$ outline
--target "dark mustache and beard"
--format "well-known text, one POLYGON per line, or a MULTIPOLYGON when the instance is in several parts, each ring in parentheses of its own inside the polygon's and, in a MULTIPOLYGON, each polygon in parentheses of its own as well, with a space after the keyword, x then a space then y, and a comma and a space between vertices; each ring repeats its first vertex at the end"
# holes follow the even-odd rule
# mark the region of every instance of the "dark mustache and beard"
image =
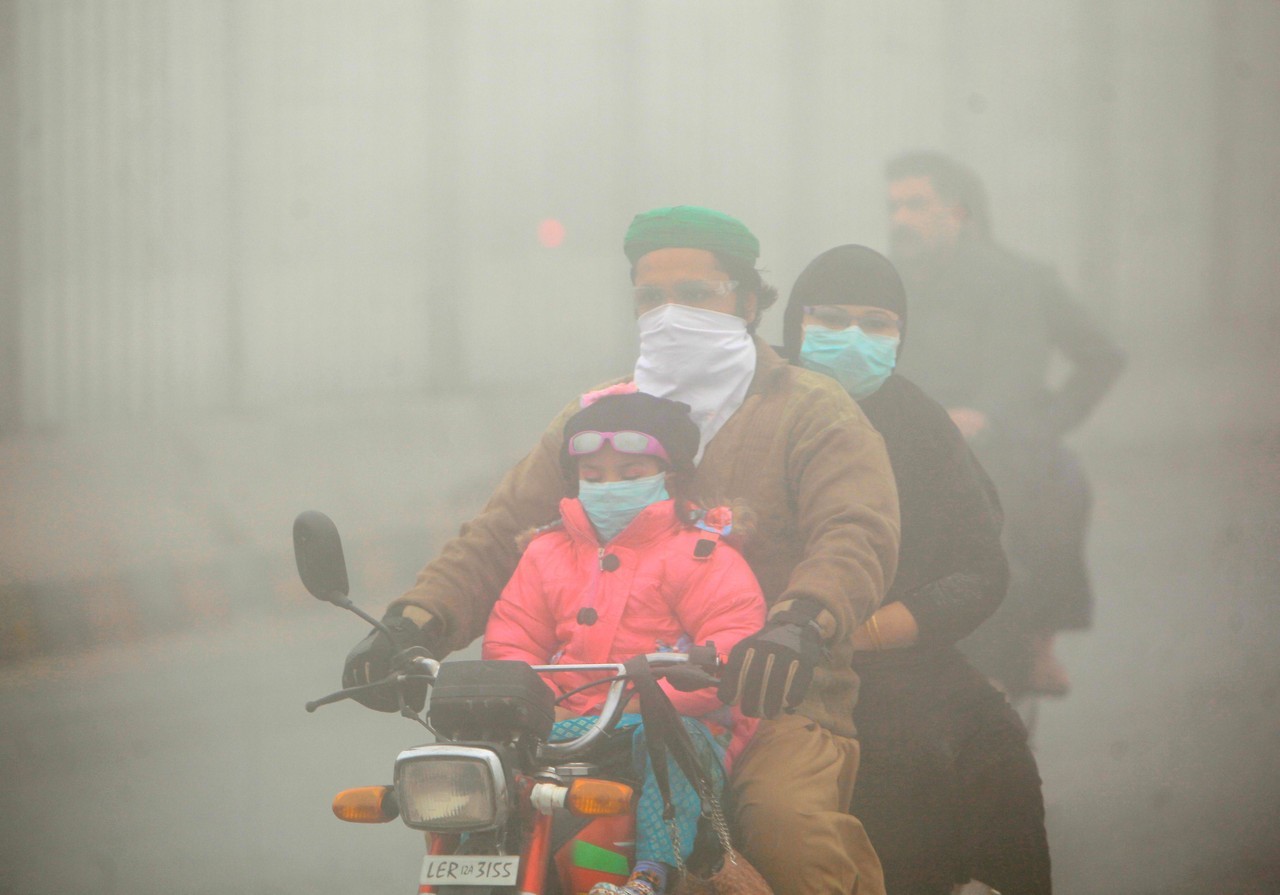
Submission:
POLYGON ((890 228, 889 239, 889 254, 896 263, 915 261, 928 253, 928 246, 923 238, 916 230, 903 226, 895 226, 890 228))
POLYGON ((928 239, 915 229, 900 225, 890 227, 888 256, 909 288, 915 288, 944 276, 950 251, 937 243, 928 239))

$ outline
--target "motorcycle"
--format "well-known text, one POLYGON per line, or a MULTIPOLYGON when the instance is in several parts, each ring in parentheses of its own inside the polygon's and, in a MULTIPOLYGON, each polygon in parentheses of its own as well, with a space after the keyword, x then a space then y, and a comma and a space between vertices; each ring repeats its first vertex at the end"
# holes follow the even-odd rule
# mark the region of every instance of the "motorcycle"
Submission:
MULTIPOLYGON (((391 688, 399 695, 400 713, 430 731, 436 741, 404 750, 395 758, 391 784, 345 790, 333 798, 333 811, 342 821, 385 824, 399 817, 408 827, 428 834, 428 848, 420 869, 418 893, 480 895, 510 892, 525 895, 585 895, 596 882, 625 883, 634 859, 636 781, 630 757, 631 732, 618 727, 639 677, 667 677, 682 690, 715 685, 720 661, 712 643, 682 652, 657 653, 620 663, 529 666, 522 662, 487 660, 439 662, 415 646, 394 656, 390 675, 381 681, 341 690, 306 704, 308 712, 372 689, 391 688), (581 735, 562 741, 552 740, 556 697, 541 675, 585 672, 602 677, 585 686, 609 686, 601 712, 581 735), (424 704, 416 699, 425 690, 424 704)), ((377 628, 381 623, 352 604, 340 537, 331 519, 311 510, 298 516, 294 524, 295 557, 301 579, 311 595, 352 612, 377 628)))

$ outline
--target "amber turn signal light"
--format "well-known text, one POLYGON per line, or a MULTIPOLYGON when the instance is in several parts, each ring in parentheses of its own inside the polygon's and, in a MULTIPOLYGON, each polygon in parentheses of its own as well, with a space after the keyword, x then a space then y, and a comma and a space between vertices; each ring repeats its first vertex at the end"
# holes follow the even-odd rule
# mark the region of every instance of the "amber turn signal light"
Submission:
POLYGON ((356 823, 384 823, 398 818, 399 810, 393 788, 388 786, 372 786, 344 790, 334 797, 332 806, 335 816, 344 821, 356 823))
POLYGON ((590 778, 582 778, 571 782, 564 806, 572 813, 577 815, 592 816, 617 815, 627 813, 630 809, 634 794, 633 788, 626 784, 614 781, 590 778))

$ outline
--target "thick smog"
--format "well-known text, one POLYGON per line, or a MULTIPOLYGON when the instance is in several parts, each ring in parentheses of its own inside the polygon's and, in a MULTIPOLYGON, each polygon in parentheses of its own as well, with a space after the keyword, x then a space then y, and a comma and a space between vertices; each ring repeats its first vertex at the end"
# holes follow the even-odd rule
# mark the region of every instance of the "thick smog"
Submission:
POLYGON ((752 893, 1256 894, 1280 889, 1280 410, 1275 343, 1280 334, 1280 6, 1257 3, 644 2, 95 2, 0 0, 0 577, 0 892, 454 892, 662 895, 712 871, 728 845, 762 876, 752 893), (582 829, 566 840, 551 815, 573 814, 582 829))

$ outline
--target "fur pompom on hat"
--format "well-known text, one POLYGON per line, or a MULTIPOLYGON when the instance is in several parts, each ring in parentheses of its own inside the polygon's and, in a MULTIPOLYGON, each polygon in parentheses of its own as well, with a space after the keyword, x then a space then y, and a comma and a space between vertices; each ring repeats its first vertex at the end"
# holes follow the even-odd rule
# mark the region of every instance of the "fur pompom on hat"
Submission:
POLYGON ((580 397, 579 404, 580 408, 586 408, 602 398, 612 395, 633 394, 638 393, 638 387, 634 381, 628 380, 585 393, 580 397))

